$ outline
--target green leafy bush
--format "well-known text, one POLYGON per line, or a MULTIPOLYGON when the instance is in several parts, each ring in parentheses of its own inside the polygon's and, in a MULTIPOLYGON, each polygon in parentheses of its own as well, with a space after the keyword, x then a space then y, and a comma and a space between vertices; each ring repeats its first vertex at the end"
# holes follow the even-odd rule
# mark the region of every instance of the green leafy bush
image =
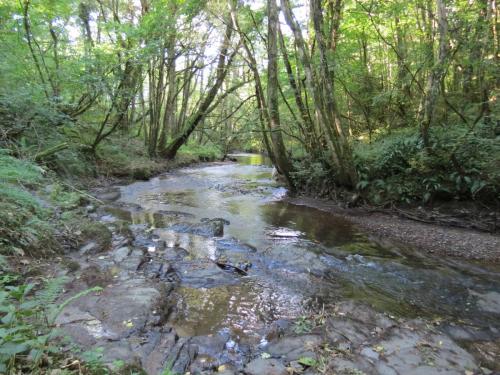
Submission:
POLYGON ((100 288, 94 288, 83 291, 61 303, 56 302, 67 280, 63 278, 48 279, 39 289, 34 283, 22 284, 17 284, 18 277, 4 273, 0 278, 0 373, 15 373, 28 371, 32 373, 40 366, 43 359, 49 356, 56 356, 59 351, 51 342, 58 334, 53 325, 57 317, 65 306, 74 300, 86 294, 100 290, 100 288))
POLYGON ((188 157, 192 157, 200 161, 212 161, 221 159, 223 156, 221 149, 216 145, 210 142, 203 145, 192 143, 186 144, 181 147, 179 151, 180 156, 188 157))
POLYGON ((434 199, 475 199, 485 201, 498 200, 500 191, 500 143, 485 125, 480 125, 475 131, 459 126, 448 128, 434 127, 431 132, 432 146, 430 150, 425 149, 416 129, 407 129, 389 134, 381 135, 370 144, 360 143, 356 144, 354 150, 359 179, 357 187, 373 203, 382 203, 390 201, 401 201, 405 202, 418 201, 428 202, 434 199))
POLYGON ((32 163, 14 158, 4 153, 0 153, 0 253, 22 255, 26 252, 33 255, 39 255, 60 248, 53 234, 53 229, 47 221, 50 212, 42 206, 38 199, 23 186, 29 186, 33 187, 39 185, 43 179, 43 169, 32 163))

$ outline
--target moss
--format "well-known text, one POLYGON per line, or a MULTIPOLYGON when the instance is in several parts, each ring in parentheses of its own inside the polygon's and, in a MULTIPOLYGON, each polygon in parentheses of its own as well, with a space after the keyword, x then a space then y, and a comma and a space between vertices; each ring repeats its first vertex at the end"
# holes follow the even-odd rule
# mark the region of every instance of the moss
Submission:
POLYGON ((41 182, 43 177, 44 169, 28 161, 15 158, 7 154, 6 149, 0 149, 0 183, 9 183, 14 184, 19 183, 19 184, 32 186, 41 182))
POLYGON ((64 261, 64 264, 70 272, 74 272, 78 271, 81 267, 79 263, 75 261, 69 259, 64 261))
POLYGON ((108 228, 104 224, 97 222, 85 222, 81 227, 79 236, 78 237, 78 244, 81 245, 87 242, 93 241, 97 243, 101 249, 108 249, 111 247, 112 239, 112 234, 108 228))

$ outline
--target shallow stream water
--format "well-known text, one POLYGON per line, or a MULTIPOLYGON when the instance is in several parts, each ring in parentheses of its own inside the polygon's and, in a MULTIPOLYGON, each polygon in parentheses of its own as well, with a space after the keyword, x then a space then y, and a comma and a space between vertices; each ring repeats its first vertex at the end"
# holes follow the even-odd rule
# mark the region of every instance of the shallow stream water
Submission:
POLYGON ((316 209, 290 204, 283 200, 287 190, 273 180, 271 166, 261 155, 235 154, 238 162, 205 164, 182 169, 142 182, 137 182, 121 188, 121 203, 141 205, 142 210, 111 213, 135 224, 146 223, 169 248, 183 249, 186 269, 179 262, 180 287, 177 291, 177 312, 171 321, 180 335, 193 336, 224 332, 237 339, 258 342, 269 325, 276 320, 296 318, 308 312, 347 299, 368 303, 378 310, 402 317, 422 317, 476 328, 488 337, 500 336, 500 273, 493 267, 460 260, 444 259, 417 252, 399 245, 382 245, 371 240, 346 220, 316 209), (205 219, 222 218, 228 221, 222 237, 206 237, 185 231, 185 225, 205 219), (192 259, 211 261, 223 261, 240 268, 249 267, 246 276, 226 271, 225 276, 193 268, 192 259))

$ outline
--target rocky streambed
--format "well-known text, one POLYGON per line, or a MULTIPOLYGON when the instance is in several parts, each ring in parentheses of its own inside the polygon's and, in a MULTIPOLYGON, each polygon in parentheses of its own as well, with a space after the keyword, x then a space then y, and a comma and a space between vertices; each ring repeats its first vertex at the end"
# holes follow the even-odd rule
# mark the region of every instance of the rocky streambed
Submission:
POLYGON ((185 168, 146 181, 95 193, 106 203, 88 215, 108 227, 112 234, 112 245, 108 249, 93 238, 68 255, 75 266, 68 273, 67 297, 93 286, 102 286, 102 292, 87 295, 68 305, 56 322, 73 343, 86 350, 99 348, 103 361, 116 370, 125 363, 141 368, 148 374, 338 374, 454 374, 489 373, 499 370, 500 338, 500 275, 495 267, 469 262, 423 256, 409 248, 373 242, 342 218, 314 209, 283 202, 286 191, 271 178, 271 169, 259 155, 236 155, 239 163, 214 163, 185 168))

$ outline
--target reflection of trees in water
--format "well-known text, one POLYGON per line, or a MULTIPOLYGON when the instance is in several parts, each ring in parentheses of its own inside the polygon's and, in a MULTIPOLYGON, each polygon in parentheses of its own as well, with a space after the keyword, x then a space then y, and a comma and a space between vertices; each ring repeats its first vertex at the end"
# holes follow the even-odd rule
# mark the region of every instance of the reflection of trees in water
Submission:
POLYGON ((300 308, 295 297, 272 288, 263 288, 252 283, 222 286, 211 288, 193 288, 181 287, 179 291, 182 309, 179 313, 176 323, 194 335, 214 333, 226 327, 245 335, 252 336, 257 336, 256 332, 264 327, 264 325, 281 318, 287 318, 298 316, 300 308))

